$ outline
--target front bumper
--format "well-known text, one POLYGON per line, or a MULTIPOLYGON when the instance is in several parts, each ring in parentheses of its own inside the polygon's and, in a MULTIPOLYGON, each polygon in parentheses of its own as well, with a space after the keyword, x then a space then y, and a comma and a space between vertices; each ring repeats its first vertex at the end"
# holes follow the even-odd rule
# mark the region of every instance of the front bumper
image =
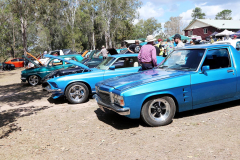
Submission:
POLYGON ((22 82, 26 82, 27 80, 25 77, 21 77, 21 80, 22 82))
POLYGON ((94 94, 93 97, 97 102, 100 109, 105 112, 104 109, 105 108, 109 110, 111 110, 119 114, 120 115, 130 115, 130 108, 122 108, 114 104, 110 104, 110 105, 104 103, 101 99, 97 94, 94 94))
POLYGON ((45 90, 49 92, 53 92, 62 93, 61 89, 51 89, 50 87, 46 87, 45 90))

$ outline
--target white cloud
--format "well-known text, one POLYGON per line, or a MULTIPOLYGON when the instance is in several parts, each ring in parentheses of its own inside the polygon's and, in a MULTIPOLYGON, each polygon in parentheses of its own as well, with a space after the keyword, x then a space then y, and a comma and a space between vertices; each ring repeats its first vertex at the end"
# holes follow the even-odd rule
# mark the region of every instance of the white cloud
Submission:
MULTIPOLYGON (((240 8, 240 2, 235 2, 233 6, 233 3, 229 3, 218 5, 207 5, 207 3, 203 3, 201 4, 195 5, 195 7, 199 7, 203 10, 201 11, 206 14, 205 18, 210 19, 215 19, 216 14, 219 12, 220 12, 225 9, 229 9, 232 10, 232 16, 233 20, 240 20, 240 14, 237 13, 239 13, 238 8, 240 8)), ((191 15, 194 8, 188 10, 187 11, 180 14, 179 16, 183 17, 183 22, 188 24, 190 23, 192 19, 191 15)))
POLYGON ((163 16, 164 12, 163 8, 161 8, 157 6, 150 2, 148 2, 140 8, 138 10, 140 17, 138 18, 143 19, 147 19, 152 17, 157 18, 163 16))
POLYGON ((187 11, 180 14, 179 16, 182 17, 183 23, 189 24, 192 19, 191 14, 192 14, 192 10, 194 9, 191 9, 187 10, 187 11))

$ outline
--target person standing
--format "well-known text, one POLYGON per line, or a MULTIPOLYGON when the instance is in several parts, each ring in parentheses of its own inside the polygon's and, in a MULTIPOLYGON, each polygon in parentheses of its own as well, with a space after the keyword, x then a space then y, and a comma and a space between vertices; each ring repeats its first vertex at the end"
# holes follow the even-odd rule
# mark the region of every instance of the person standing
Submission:
POLYGON ((177 46, 174 40, 174 37, 171 42, 175 48, 177 46))
POLYGON ((160 49, 162 48, 162 39, 158 39, 158 44, 155 45, 160 49))
POLYGON ((167 56, 173 51, 174 45, 171 43, 169 38, 167 38, 167 42, 165 46, 164 47, 165 52, 165 56, 167 56))
POLYGON ((180 48, 184 47, 184 44, 181 40, 181 36, 179 34, 175 34, 174 38, 174 42, 178 45, 174 48, 180 48))
POLYGON ((159 56, 160 52, 160 50, 158 46, 157 47, 157 43, 156 45, 154 41, 153 44, 156 50, 156 56, 159 56))
POLYGON ((151 69, 156 66, 157 66, 156 50, 154 46, 153 47, 153 42, 157 39, 154 39, 152 35, 147 36, 147 40, 146 38, 147 44, 143 46, 142 46, 138 56, 139 63, 142 64, 142 70, 146 70, 151 69))
POLYGON ((142 46, 139 44, 139 40, 135 40, 135 44, 130 45, 129 48, 127 48, 129 52, 134 53, 139 53, 140 50, 142 46))
POLYGON ((235 34, 233 40, 236 40, 237 38, 237 36, 235 34))
POLYGON ((103 44, 102 49, 99 54, 98 57, 102 52, 103 58, 104 59, 106 59, 108 55, 108 52, 104 45, 103 44))
POLYGON ((211 35, 210 38, 210 43, 213 44, 214 42, 214 41, 211 35))

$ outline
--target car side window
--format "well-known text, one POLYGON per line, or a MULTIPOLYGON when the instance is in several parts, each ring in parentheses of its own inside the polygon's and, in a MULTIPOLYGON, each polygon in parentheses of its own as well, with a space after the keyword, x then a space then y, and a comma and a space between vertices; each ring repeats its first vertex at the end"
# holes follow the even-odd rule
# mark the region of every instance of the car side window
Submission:
POLYGON ((121 57, 123 58, 119 58, 113 65, 114 65, 116 69, 121 68, 136 67, 140 66, 139 65, 137 57, 121 57))
MULTIPOLYGON (((64 58, 67 60, 72 60, 78 62, 76 58, 74 57, 70 57, 68 58, 64 58)), ((65 62, 65 64, 70 64, 67 62, 65 62)))
POLYGON ((15 59, 11 60, 11 62, 17 62, 18 60, 19 59, 15 59))
POLYGON ((210 70, 215 69, 231 67, 231 62, 229 56, 230 58, 228 50, 229 49, 223 48, 219 49, 209 50, 208 49, 206 57, 202 66, 204 66, 208 65, 210 68, 210 70))
POLYGON ((240 51, 240 42, 239 40, 236 44, 236 50, 240 51))
POLYGON ((48 66, 54 66, 63 65, 63 61, 61 60, 56 59, 52 59, 49 63, 48 66))

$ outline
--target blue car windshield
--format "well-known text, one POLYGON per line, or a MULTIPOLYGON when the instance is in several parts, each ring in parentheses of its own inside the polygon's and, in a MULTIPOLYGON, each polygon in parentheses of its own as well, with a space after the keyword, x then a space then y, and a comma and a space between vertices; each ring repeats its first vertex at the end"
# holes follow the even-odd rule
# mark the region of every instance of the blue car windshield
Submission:
POLYGON ((171 53, 159 67, 160 68, 170 69, 179 70, 189 70, 193 71, 197 70, 198 67, 204 54, 205 50, 206 49, 185 49, 181 50, 176 50, 171 53))
POLYGON ((108 57, 108 58, 101 62, 97 67, 98 68, 96 69, 107 70, 110 66, 115 60, 115 58, 113 57, 108 57))

